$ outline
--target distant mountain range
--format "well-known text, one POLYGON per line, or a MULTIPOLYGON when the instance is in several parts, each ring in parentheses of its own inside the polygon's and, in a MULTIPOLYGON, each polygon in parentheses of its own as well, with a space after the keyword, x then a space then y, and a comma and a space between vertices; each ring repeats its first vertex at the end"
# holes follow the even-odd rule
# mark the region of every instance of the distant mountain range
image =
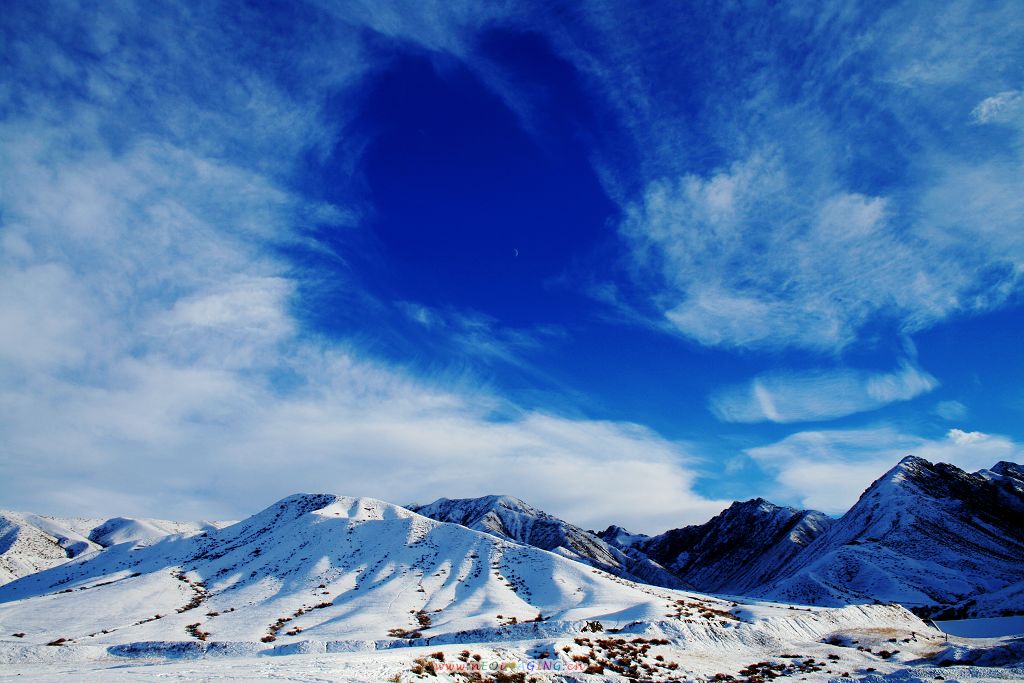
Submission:
MULTIPOLYGON (((64 675, 69 665, 108 668, 201 658, 181 678, 204 677, 205 667, 243 667, 248 680, 265 671, 266 655, 311 655, 316 677, 352 680, 343 669, 323 669, 317 655, 331 655, 331 668, 344 659, 367 674, 358 680, 483 680, 479 677, 435 676, 437 663, 516 659, 579 664, 588 680, 767 680, 781 676, 825 681, 923 666, 928 680, 952 656, 1003 668, 1003 679, 1021 673, 1017 641, 967 653, 948 645, 941 633, 899 605, 803 606, 656 586, 638 579, 642 572, 668 584, 706 582, 722 588, 748 587, 759 596, 836 604, 912 597, 925 607, 987 609, 1015 596, 1022 547, 1010 516, 1020 512, 1020 469, 1007 463, 974 475, 908 458, 872 486, 858 504, 840 521, 755 500, 735 504, 706 524, 648 537, 613 528, 596 535, 508 497, 437 501, 414 511, 378 500, 327 494, 295 494, 231 526, 167 523, 150 520, 58 520, 30 515, 7 515, 6 555, 18 572, 60 561, 0 586, 0 663, 34 675, 37 662, 52 665, 40 677, 64 675), (405 663, 377 663, 386 651, 406 650, 405 663)), ((972 678, 988 681, 986 668, 972 678)))
MULTIPOLYGON (((921 615, 944 618, 1024 614, 1024 467, 1005 461, 974 474, 909 455, 870 486, 851 509, 838 520, 816 511, 781 507, 760 498, 734 504, 704 524, 673 529, 655 536, 637 535, 615 525, 600 532, 588 531, 509 496, 438 500, 427 505, 410 505, 407 509, 434 520, 459 525, 512 543, 532 546, 628 580, 667 588, 824 606, 840 606, 853 603, 898 602, 921 615)), ((135 546, 156 543, 169 534, 197 535, 225 526, 226 522, 177 522, 147 519, 67 519, 0 511, 0 583, 31 574, 129 541, 135 546)))
MULTIPOLYGON (((35 662, 60 662, 62 676, 69 663, 114 667, 141 656, 148 662, 209 657, 181 678, 205 678, 205 668, 225 659, 248 660, 246 680, 262 678, 264 655, 351 654, 370 662, 384 650, 408 651, 405 675, 383 667, 363 680, 485 680, 479 677, 434 676, 434 661, 468 661, 490 643, 490 659, 514 657, 582 664, 590 680, 709 680, 723 669, 734 672, 727 680, 765 680, 762 675, 825 677, 843 671, 893 669, 940 641, 941 636, 900 606, 878 605, 798 609, 734 601, 628 581, 563 556, 452 523, 443 523, 377 499, 298 493, 234 525, 188 536, 171 535, 149 544, 124 543, 80 555, 64 563, 0 586, 0 662, 30 666, 35 662), (875 655, 844 645, 879 627, 900 638, 905 655, 891 661, 892 653, 875 655)), ((314 677, 353 680, 318 669, 314 677)), ((494 680, 527 680, 523 674, 494 680)))

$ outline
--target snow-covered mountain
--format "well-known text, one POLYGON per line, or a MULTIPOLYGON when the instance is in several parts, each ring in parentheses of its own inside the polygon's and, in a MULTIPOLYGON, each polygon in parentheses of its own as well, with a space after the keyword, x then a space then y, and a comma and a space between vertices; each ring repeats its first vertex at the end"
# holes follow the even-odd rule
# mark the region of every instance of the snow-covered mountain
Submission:
POLYGON ((231 522, 181 522, 152 519, 135 519, 119 517, 106 520, 91 518, 64 518, 0 510, 0 584, 60 564, 89 551, 97 551, 109 546, 125 542, 148 543, 170 534, 191 534, 228 525, 231 522))
POLYGON ((409 509, 435 520, 457 524, 502 538, 553 552, 624 578, 665 587, 681 587, 683 583, 645 555, 612 545, 597 535, 531 506, 515 497, 493 495, 479 498, 463 499, 442 498, 427 505, 411 505, 409 509))
POLYGON ((830 527, 834 520, 821 512, 781 507, 759 498, 743 502, 737 502, 706 523, 672 530, 653 537, 634 537, 615 528, 605 531, 606 537, 641 552, 670 571, 692 590, 741 595, 762 587, 776 577, 779 571, 819 535, 830 527))
POLYGON ((24 632, 29 640, 65 638, 81 642, 113 644, 150 640, 187 640, 201 632, 219 640, 262 641, 299 635, 321 639, 387 639, 389 632, 409 637, 494 628, 538 618, 564 620, 596 619, 615 624, 664 618, 674 608, 666 593, 623 581, 552 553, 425 517, 375 499, 306 494, 292 496, 233 526, 192 536, 167 536, 146 547, 122 543, 0 587, 0 623, 5 632, 24 632))
POLYGON ((983 616, 1024 611, 1024 479, 1020 465, 1003 462, 973 475, 948 464, 932 464, 921 458, 909 456, 875 482, 864 493, 853 508, 783 567, 776 581, 753 594, 780 600, 829 605, 877 600, 917 607, 923 613, 983 616))
POLYGON ((702 592, 752 596, 788 602, 837 606, 865 602, 898 602, 928 614, 951 616, 995 616, 1024 611, 1024 467, 1006 461, 971 475, 948 464, 933 465, 920 458, 908 457, 873 484, 848 513, 838 521, 820 512, 781 507, 760 498, 736 503, 706 523, 677 529, 650 537, 613 526, 599 533, 586 531, 507 495, 457 500, 444 499, 412 509, 428 516, 557 553, 626 578, 668 587, 679 586, 702 592))
POLYGON ((1001 461, 989 469, 979 471, 977 474, 993 482, 999 482, 1006 486, 1024 494, 1024 466, 1016 463, 1001 461))
MULTIPOLYGON (((287 498, 237 524, 191 536, 166 536, 149 545, 126 543, 88 554, 0 587, 0 663, 39 675, 39 664, 55 663, 46 673, 103 681, 142 655, 148 667, 168 666, 182 678, 197 678, 220 671, 243 679, 262 678, 273 666, 262 654, 331 655, 332 680, 421 680, 433 670, 429 662, 460 661, 487 659, 552 659, 564 665, 582 661, 594 679, 710 679, 725 670, 732 679, 784 675, 823 680, 844 671, 891 671, 934 650, 942 636, 899 606, 865 605, 836 609, 747 604, 631 582, 551 552, 427 517, 375 499, 301 493, 287 498), (882 643, 881 638, 900 638, 902 653, 874 654, 848 643, 882 643), (184 672, 174 659, 213 655, 184 672)), ((289 658, 288 667, 305 667, 302 658, 289 658)), ((438 680, 474 680, 466 677, 439 675, 438 680)))
MULTIPOLYGON (((871 604, 875 599, 993 614, 1022 602, 1024 479, 1020 466, 1005 462, 975 474, 909 457, 872 485, 844 518, 830 522, 819 513, 784 509, 761 500, 737 503, 707 523, 648 538, 613 526, 599 537, 508 497, 439 502, 419 508, 456 523, 443 522, 378 500, 323 494, 295 494, 228 528, 198 528, 150 520, 62 520, 25 515, 4 517, 9 557, 50 557, 61 564, 0 586, 0 662, 13 673, 107 679, 135 657, 187 679, 203 674, 254 678, 268 672, 265 654, 310 654, 319 678, 414 681, 429 675, 429 659, 483 657, 583 662, 597 676, 662 679, 766 680, 776 674, 825 681, 849 673, 886 675, 907 667, 922 667, 924 679, 951 672, 928 667, 961 654, 938 633, 899 605, 871 604), (625 580, 622 567, 647 553, 660 554, 681 577, 736 589, 778 570, 780 579, 753 592, 795 604, 712 596, 625 580), (174 663, 183 657, 205 657, 201 670, 174 663), (594 567, 611 558, 613 572, 594 567)), ((1013 643, 970 650, 970 660, 1013 664, 1020 659, 1013 643)), ((958 680, 989 680, 988 670, 962 671, 958 680)), ((1024 668, 1010 669, 1000 676, 1024 675, 1024 668)))

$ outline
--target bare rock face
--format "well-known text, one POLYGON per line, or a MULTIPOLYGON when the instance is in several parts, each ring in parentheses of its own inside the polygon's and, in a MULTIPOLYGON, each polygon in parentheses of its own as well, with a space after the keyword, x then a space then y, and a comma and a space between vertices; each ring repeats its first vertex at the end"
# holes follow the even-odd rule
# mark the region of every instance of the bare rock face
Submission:
POLYGON ((634 542, 633 547, 673 572, 688 587, 698 591, 737 594, 748 593, 765 585, 778 576, 779 571, 816 538, 834 523, 833 519, 820 512, 781 507, 759 498, 743 502, 737 502, 705 524, 670 530, 663 534, 634 542))

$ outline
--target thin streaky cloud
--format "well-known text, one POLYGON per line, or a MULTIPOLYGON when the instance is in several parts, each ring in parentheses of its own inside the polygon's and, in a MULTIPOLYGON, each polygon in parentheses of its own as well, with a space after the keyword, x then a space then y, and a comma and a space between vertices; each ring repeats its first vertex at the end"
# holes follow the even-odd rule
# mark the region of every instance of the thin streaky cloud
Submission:
POLYGON ((753 423, 766 421, 780 423, 829 420, 881 408, 894 402, 911 400, 936 388, 939 382, 931 375, 905 362, 896 370, 886 373, 876 373, 846 369, 825 370, 808 372, 775 372, 759 375, 747 383, 723 388, 713 393, 709 400, 710 408, 718 418, 726 422, 753 423))

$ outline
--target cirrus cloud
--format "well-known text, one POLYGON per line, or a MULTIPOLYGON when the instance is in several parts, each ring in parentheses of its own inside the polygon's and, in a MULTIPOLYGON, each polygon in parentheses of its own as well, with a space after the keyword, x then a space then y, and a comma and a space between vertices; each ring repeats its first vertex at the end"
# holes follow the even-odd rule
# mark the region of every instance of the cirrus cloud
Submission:
POLYGON ((773 372, 760 375, 748 383, 724 388, 712 394, 709 403, 713 413, 723 421, 747 423, 767 421, 779 423, 826 420, 880 408, 894 402, 910 400, 937 387, 939 382, 932 376, 906 362, 896 370, 888 373, 874 373, 845 369, 804 372, 773 372))

